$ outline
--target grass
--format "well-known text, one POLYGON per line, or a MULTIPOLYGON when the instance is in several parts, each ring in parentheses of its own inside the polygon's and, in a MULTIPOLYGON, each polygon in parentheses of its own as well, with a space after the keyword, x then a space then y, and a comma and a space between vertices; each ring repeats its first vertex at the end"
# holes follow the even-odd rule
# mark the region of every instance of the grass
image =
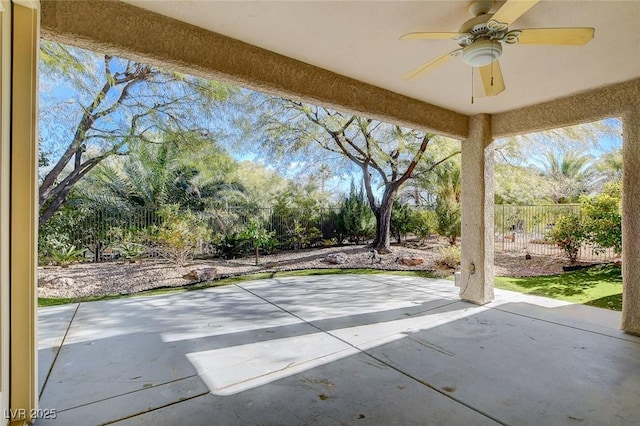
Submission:
POLYGON ((434 274, 423 271, 389 271, 363 268, 353 269, 346 269, 333 268, 329 269, 316 269, 300 270, 267 272, 243 275, 221 279, 209 282, 179 287, 159 288, 135 293, 85 297, 77 298, 38 298, 38 307, 54 306, 72 303, 88 302, 106 300, 111 300, 134 297, 162 295, 167 294, 172 294, 234 284, 242 282, 280 277, 301 276, 333 275, 342 274, 357 274, 376 275, 383 274, 404 275, 428 278, 435 278, 434 274))
MULTIPOLYGON (((571 302, 620 311, 622 307, 622 285, 621 268, 612 264, 601 265, 557 275, 520 278, 504 277, 495 277, 495 288, 510 290, 528 294, 543 296, 571 302)), ((39 307, 60 305, 64 304, 135 297, 178 293, 215 287, 262 279, 297 276, 309 276, 347 274, 364 274, 371 275, 388 274, 429 278, 452 278, 450 277, 437 277, 432 273, 421 271, 390 271, 371 269, 317 269, 286 271, 278 271, 237 276, 188 286, 155 289, 132 294, 99 296, 80 298, 38 298, 39 307)))
POLYGON ((621 268, 612 264, 599 265, 558 275, 520 278, 502 277, 495 277, 495 287, 523 293, 548 297, 575 303, 583 304, 618 311, 622 310, 622 283, 621 268))

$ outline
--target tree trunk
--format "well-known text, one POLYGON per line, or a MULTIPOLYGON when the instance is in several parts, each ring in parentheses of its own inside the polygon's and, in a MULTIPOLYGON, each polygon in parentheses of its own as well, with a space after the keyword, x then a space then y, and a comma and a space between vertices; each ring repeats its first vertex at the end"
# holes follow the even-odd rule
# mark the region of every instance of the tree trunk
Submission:
POLYGON ((391 192, 389 193, 385 192, 379 208, 375 213, 376 219, 376 236, 372 247, 380 253, 391 253, 390 242, 390 234, 391 216, 395 192, 391 192))

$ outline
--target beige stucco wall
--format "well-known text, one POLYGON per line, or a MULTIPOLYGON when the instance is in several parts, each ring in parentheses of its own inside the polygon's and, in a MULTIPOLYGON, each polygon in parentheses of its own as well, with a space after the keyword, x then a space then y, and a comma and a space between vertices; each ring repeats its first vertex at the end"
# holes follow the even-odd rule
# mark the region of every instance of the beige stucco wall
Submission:
POLYGON ((541 131, 596 121, 607 118, 620 117, 633 105, 638 103, 640 99, 640 79, 638 79, 605 87, 536 105, 493 115, 492 120, 492 133, 494 139, 510 136, 541 131))
POLYGON ((640 96, 623 116, 623 204, 623 310, 622 327, 625 331, 640 335, 640 96))

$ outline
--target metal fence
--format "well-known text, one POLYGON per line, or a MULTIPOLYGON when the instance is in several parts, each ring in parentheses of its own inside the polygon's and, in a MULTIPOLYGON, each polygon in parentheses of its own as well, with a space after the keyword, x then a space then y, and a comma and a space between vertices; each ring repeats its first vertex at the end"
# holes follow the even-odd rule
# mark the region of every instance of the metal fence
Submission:
POLYGON ((335 237, 336 227, 336 214, 338 209, 326 208, 315 208, 281 212, 274 208, 259 208, 229 207, 225 209, 204 214, 213 232, 225 234, 242 233, 250 221, 256 221, 262 224, 267 231, 274 232, 279 242, 284 243, 291 240, 295 234, 303 234, 312 239, 330 239, 335 237))
MULTIPOLYGON (((257 222, 268 231, 272 231, 281 248, 297 249, 319 245, 328 240, 336 237, 336 209, 320 208, 301 210, 279 211, 274 208, 256 208, 231 207, 224 209, 195 213, 207 227, 207 240, 199 243, 196 256, 216 254, 216 242, 223 238, 230 240, 237 238, 247 228, 247 224, 251 221, 257 222)), ((65 225, 64 232, 70 244, 86 250, 86 257, 98 261, 111 258, 104 253, 111 253, 120 240, 123 231, 134 234, 162 224, 162 219, 154 209, 133 209, 118 211, 111 209, 87 209, 74 223, 65 225)))
MULTIPOLYGON (((551 204, 547 205, 528 205, 524 206, 510 205, 494 205, 495 251, 512 252, 518 252, 551 256, 564 256, 563 250, 547 239, 547 234, 553 227, 558 217, 562 215, 574 215, 581 218, 583 214, 581 204, 551 204)), ((578 259, 587 261, 594 260, 606 260, 615 257, 615 253, 610 249, 596 251, 593 246, 584 243, 579 251, 578 259)))
MULTIPOLYGON (((200 242, 197 255, 207 255, 216 254, 216 240, 223 238, 232 239, 243 232, 250 221, 255 221, 274 233, 281 249, 296 249, 323 245, 325 241, 336 238, 337 210, 331 208, 282 211, 274 208, 258 208, 230 207, 225 209, 197 213, 207 226, 209 240, 200 242)), ((582 215, 581 205, 577 204, 557 205, 531 205, 527 206, 495 205, 494 215, 495 231, 495 251, 518 252, 554 256, 564 256, 563 250, 547 240, 547 235, 560 215, 582 215)), ((96 261, 104 260, 102 253, 110 251, 118 241, 118 231, 123 230, 134 233, 162 224, 162 218, 153 209, 134 209, 123 211, 100 209, 91 209, 83 213, 74 223, 67 225, 64 231, 71 244, 87 250, 86 256, 96 261)), ((615 253, 610 249, 597 253, 592 246, 585 244, 580 249, 578 259, 583 260, 605 260, 614 257, 615 253)))

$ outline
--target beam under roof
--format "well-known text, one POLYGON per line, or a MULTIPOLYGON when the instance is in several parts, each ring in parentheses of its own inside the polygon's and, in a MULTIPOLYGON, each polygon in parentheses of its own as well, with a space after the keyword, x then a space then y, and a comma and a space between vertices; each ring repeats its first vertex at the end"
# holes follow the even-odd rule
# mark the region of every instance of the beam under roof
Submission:
POLYGON ((492 135, 494 139, 563 127, 615 117, 621 117, 629 109, 640 103, 640 79, 633 80, 604 87, 543 103, 497 114, 492 116, 492 135))
POLYGON ((42 0, 42 37, 57 41, 136 60, 206 78, 219 80, 284 97, 289 97, 378 119, 461 139, 466 138, 468 127, 467 116, 340 75, 177 20, 117 1, 97 1, 93 0, 67 1, 42 0))

